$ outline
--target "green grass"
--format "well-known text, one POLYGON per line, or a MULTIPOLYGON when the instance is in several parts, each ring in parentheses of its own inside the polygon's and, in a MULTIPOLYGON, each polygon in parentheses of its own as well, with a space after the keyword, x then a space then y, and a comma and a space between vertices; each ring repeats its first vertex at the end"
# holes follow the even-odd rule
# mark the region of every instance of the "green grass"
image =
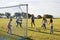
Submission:
MULTIPOLYGON (((41 27, 42 23, 41 25, 42 22, 42 19, 35 19, 35 28, 34 25, 32 28, 31 25, 31 20, 29 18, 28 23, 28 37, 29 37, 34 40, 60 40, 60 19, 53 19, 54 21, 54 33, 53 34, 49 34, 50 32, 50 26, 48 21, 47 25, 47 29, 45 30, 42 28, 41 27), (37 31, 36 29, 37 27, 37 31)), ((23 28, 17 27, 16 26, 16 21, 15 23, 16 19, 13 19, 12 24, 12 30, 13 34, 10 38, 8 35, 7 30, 7 24, 9 20, 10 19, 5 19, 1 18, 3 19, 0 18, 0 39, 2 37, 6 39, 7 40, 17 40, 22 37, 24 37, 25 31, 25 24, 26 26, 25 22, 26 22, 23 18, 23 25, 22 23, 23 28)), ((49 19, 47 20, 49 21, 49 19)))

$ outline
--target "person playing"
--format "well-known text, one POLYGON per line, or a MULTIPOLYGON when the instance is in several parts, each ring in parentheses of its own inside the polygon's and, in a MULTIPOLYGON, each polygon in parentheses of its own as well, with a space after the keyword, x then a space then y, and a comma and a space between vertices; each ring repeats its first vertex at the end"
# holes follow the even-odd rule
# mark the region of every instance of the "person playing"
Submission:
POLYGON ((50 19, 50 34, 54 33, 53 32, 53 21, 51 17, 50 19))
POLYGON ((33 23, 35 27, 34 19, 35 21, 34 15, 32 13, 31 20, 31 27, 32 27, 33 23))
POLYGON ((19 22, 21 28, 22 26, 22 17, 20 17, 18 22, 19 22))
POLYGON ((10 19, 7 26, 8 28, 8 32, 11 36, 12 32, 12 28, 11 30, 12 24, 11 26, 12 18, 10 18, 10 19))
POLYGON ((20 27, 22 27, 22 17, 18 17, 16 21, 17 24, 16 27, 20 24, 20 27))
POLYGON ((44 16, 42 22, 42 26, 45 30, 46 28, 46 23, 47 21, 45 17, 44 16))

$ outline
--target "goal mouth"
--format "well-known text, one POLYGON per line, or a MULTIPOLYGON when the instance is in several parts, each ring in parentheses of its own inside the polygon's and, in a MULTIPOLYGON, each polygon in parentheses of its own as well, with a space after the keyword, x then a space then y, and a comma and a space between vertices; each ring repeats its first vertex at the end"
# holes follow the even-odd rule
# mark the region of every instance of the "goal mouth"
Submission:
MULTIPOLYGON (((12 27, 12 34, 18 34, 16 35, 27 37, 27 33, 28 25, 28 4, 19 4, 21 5, 10 6, 4 7, 0 7, 0 15, 1 13, 0 17, 2 18, 6 18, 7 20, 4 21, 8 22, 5 24, 4 22, 4 25, 7 25, 8 24, 9 20, 8 18, 12 17, 13 19, 12 24, 11 22, 12 26, 11 29, 12 27), (22 18, 22 28, 20 27, 20 23, 17 28, 16 26, 16 21, 19 16, 19 19, 22 18)), ((4 28, 6 29, 5 26, 4 28)), ((3 26, 3 25, 2 24, 2 26, 3 26)))

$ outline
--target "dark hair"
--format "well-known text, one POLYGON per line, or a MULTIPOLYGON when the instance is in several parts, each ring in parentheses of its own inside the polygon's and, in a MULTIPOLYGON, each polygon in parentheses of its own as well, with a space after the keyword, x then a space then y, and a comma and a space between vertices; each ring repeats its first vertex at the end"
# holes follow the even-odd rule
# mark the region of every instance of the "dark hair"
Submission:
POLYGON ((53 21, 51 17, 50 19, 50 23, 53 23, 53 21))
POLYGON ((44 20, 47 22, 46 18, 44 16, 43 19, 44 20))
POLYGON ((46 20, 44 16, 43 19, 44 20, 46 20))

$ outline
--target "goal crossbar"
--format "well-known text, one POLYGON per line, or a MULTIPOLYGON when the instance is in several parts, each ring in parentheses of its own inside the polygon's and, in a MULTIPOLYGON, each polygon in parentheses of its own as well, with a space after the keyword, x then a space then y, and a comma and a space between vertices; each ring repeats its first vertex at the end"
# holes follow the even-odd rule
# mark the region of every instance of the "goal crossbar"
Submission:
POLYGON ((0 7, 0 9, 9 8, 20 6, 28 6, 28 4, 20 4, 18 5, 10 6, 4 7, 0 7))

